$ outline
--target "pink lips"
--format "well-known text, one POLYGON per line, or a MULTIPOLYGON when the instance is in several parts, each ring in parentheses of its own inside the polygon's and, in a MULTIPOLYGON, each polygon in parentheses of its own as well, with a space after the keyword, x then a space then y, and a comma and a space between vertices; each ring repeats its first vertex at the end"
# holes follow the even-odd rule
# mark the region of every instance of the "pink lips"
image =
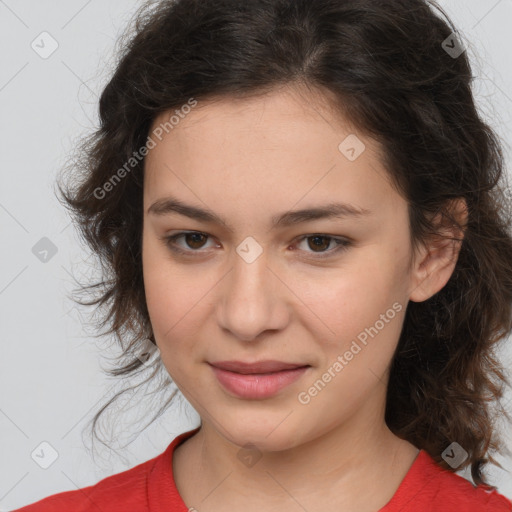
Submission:
POLYGON ((222 386, 229 392, 238 397, 248 399, 264 399, 276 394, 280 390, 289 385, 301 377, 310 366, 276 361, 262 361, 254 363, 247 363, 239 361, 218 361, 220 362, 209 363, 215 375, 222 386))

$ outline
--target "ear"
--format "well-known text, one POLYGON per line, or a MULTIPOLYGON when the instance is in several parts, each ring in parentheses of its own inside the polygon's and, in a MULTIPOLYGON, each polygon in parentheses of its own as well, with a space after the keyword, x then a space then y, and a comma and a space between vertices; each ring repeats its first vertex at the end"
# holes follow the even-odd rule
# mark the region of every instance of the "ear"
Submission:
POLYGON ((467 223, 468 213, 466 201, 462 197, 448 202, 448 207, 451 214, 461 227, 456 226, 440 213, 434 217, 433 224, 436 228, 436 232, 445 238, 433 237, 416 249, 412 259, 411 278, 411 286, 409 294, 409 299, 414 302, 421 302, 428 299, 442 289, 451 277, 457 261, 467 223))

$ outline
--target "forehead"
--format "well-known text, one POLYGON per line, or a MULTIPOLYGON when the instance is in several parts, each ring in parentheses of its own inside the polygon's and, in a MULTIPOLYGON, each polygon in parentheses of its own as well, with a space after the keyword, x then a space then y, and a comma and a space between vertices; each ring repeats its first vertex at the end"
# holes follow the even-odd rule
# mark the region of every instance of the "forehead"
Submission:
POLYGON ((156 144, 147 155, 145 165, 144 194, 147 201, 158 199, 168 193, 176 196, 176 189, 180 189, 189 198, 194 196, 208 203, 215 202, 220 206, 229 198, 245 198, 247 204, 264 200, 269 207, 276 202, 276 210, 282 211, 283 201, 291 207, 298 200, 324 201, 345 196, 348 202, 366 201, 365 208, 382 201, 382 193, 392 194, 380 156, 380 148, 377 142, 361 134, 335 108, 328 98, 320 94, 286 88, 249 98, 221 98, 202 102, 174 117, 172 123, 165 124, 177 109, 160 114, 154 121, 149 134, 157 132, 160 138, 152 136, 156 144), (355 159, 347 159, 346 146, 354 145, 360 155, 355 159))
POLYGON ((319 149, 313 145, 328 134, 329 138, 324 145, 337 141, 344 134, 355 133, 355 129, 336 109, 332 93, 289 86, 248 97, 219 97, 212 99, 198 101, 194 107, 188 108, 179 116, 180 108, 161 113, 153 122, 151 131, 160 131, 164 144, 173 144, 185 149, 190 144, 200 143, 202 148, 206 149, 208 142, 226 142, 233 151, 239 148, 246 150, 245 144, 251 145, 251 139, 268 149, 273 147, 277 149, 298 143, 306 137, 310 143, 301 149, 319 149), (173 117, 171 125, 167 122, 173 117), (166 137, 173 133, 173 137, 166 137))

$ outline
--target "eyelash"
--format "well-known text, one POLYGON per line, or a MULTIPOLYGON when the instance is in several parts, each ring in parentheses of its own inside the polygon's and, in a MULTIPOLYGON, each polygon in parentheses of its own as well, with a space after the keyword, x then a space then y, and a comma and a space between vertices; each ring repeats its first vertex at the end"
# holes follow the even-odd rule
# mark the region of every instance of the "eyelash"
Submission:
MULTIPOLYGON (((333 249, 319 253, 310 252, 313 256, 313 258, 320 259, 327 258, 346 250, 351 245, 350 241, 328 235, 320 234, 303 235, 298 241, 299 242, 309 238, 317 237, 330 239, 338 245, 333 249)), ((177 239, 188 234, 194 234, 203 235, 209 238, 212 238, 205 233, 196 231, 183 231, 173 235, 160 237, 160 238, 171 251, 184 256, 196 257, 196 253, 200 253, 201 249, 195 250, 186 250, 179 248, 176 244, 177 239)))

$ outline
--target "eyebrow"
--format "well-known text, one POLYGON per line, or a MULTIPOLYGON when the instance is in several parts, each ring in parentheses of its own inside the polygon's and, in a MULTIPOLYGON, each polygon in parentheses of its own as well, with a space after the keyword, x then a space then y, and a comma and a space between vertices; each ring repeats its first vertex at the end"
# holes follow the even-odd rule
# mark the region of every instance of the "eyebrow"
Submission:
MULTIPOLYGON (((370 210, 346 203, 330 203, 326 205, 304 209, 285 212, 279 215, 272 217, 272 227, 287 227, 309 221, 321 219, 353 217, 362 217, 374 213, 370 210)), ((221 225, 229 231, 233 233, 233 230, 226 221, 210 210, 186 204, 173 197, 166 197, 155 202, 148 208, 147 213, 158 216, 163 216, 175 213, 200 221, 211 223, 215 223, 221 225)))

